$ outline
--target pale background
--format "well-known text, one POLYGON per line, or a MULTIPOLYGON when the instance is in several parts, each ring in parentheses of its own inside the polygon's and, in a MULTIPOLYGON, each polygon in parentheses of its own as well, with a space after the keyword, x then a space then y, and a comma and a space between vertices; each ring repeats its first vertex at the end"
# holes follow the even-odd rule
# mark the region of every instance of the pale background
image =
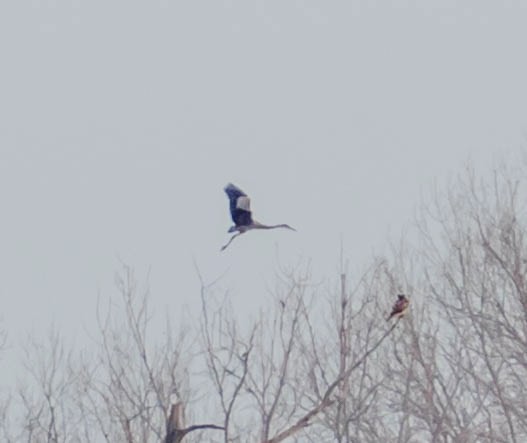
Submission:
POLYGON ((143 283, 149 271, 154 313, 172 312, 177 321, 184 309, 196 312, 200 288, 192 262, 196 262, 208 281, 223 275, 220 285, 230 291, 239 317, 250 316, 273 287, 278 262, 288 266, 310 263, 317 280, 336 278, 342 241, 351 272, 364 264, 410 221, 415 207, 434 182, 444 183, 469 160, 484 170, 503 155, 520 152, 527 142, 527 3, 523 1, 173 1, 90 1, 9 1, 0 5, 0 312, 11 346, 0 361, 3 370, 15 367, 17 347, 29 331, 39 335, 53 324, 69 339, 82 342, 95 325, 96 299, 115 294, 114 275, 122 261, 134 268, 143 283), (250 233, 237 239, 225 253, 219 251, 231 223, 223 187, 230 180, 251 195, 256 220, 266 223, 290 223, 299 233, 280 230, 250 233))

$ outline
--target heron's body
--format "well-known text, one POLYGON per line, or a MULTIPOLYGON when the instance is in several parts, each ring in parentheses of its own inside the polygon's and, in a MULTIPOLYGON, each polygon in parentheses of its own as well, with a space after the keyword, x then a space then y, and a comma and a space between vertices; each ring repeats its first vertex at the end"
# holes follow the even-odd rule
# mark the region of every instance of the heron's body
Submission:
POLYGON ((295 230, 295 229, 286 224, 272 225, 265 225, 252 219, 252 213, 250 207, 250 199, 241 189, 230 183, 224 188, 229 200, 231 216, 234 224, 228 231, 230 233, 238 231, 235 235, 233 235, 227 244, 222 247, 223 250, 228 247, 233 240, 238 236, 252 229, 264 229, 285 228, 295 230))
POLYGON ((397 300, 393 306, 390 316, 387 319, 387 321, 394 317, 399 318, 403 317, 407 311, 410 302, 408 298, 404 295, 403 294, 399 294, 397 300))

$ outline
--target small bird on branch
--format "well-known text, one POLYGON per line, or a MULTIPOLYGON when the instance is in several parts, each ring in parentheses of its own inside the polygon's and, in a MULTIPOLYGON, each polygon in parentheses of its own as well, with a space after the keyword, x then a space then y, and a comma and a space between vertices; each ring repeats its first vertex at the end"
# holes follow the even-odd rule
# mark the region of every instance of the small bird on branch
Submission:
POLYGON ((404 316, 409 306, 410 301, 409 300, 404 294, 399 294, 397 300, 393 306, 391 313, 387 320, 388 321, 393 317, 400 318, 404 316))
POLYGON ((250 207, 250 198, 239 188, 231 183, 229 183, 224 189, 229 199, 231 216, 234 224, 228 231, 230 233, 237 231, 239 231, 231 237, 228 243, 221 248, 222 251, 226 249, 235 238, 248 231, 254 229, 267 229, 284 228, 296 231, 296 230, 287 224, 269 225, 265 225, 252 219, 252 213, 250 207))

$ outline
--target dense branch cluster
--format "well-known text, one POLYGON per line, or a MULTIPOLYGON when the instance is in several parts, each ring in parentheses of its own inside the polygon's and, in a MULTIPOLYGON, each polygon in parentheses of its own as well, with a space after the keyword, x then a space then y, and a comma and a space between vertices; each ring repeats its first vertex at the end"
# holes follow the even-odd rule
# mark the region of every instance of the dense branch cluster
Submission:
POLYGON ((0 397, 0 440, 8 442, 200 442, 393 442, 482 443, 527 441, 527 298, 526 183, 521 172, 501 167, 486 181, 479 181, 469 169, 442 194, 437 193, 418 212, 415 231, 384 257, 375 259, 359 277, 342 272, 334 286, 313 283, 308 269, 280 270, 277 289, 253 321, 241 317, 215 283, 207 284, 201 274, 201 312, 194 325, 172 323, 181 320, 168 315, 166 320, 151 315, 149 290, 138 288, 132 269, 124 267, 117 281, 119 297, 97 311, 98 334, 90 350, 80 351, 69 348, 55 330, 43 339, 32 338, 24 348, 24 383, 0 397), (386 316, 398 292, 408 293, 412 301, 409 315, 387 323, 386 316))

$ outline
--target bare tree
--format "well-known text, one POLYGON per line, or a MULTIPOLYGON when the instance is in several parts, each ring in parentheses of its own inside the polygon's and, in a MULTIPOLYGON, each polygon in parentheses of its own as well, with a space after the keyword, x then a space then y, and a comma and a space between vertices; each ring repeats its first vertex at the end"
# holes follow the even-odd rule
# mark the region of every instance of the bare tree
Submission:
POLYGON ((444 195, 439 194, 423 208, 417 226, 419 230, 417 255, 424 278, 414 284, 421 291, 423 304, 418 310, 414 304, 410 321, 405 323, 405 334, 393 344, 393 364, 389 369, 390 408, 398 412, 400 419, 397 441, 470 442, 518 442, 527 439, 526 415, 527 405, 523 380, 527 378, 525 353, 527 349, 526 285, 524 281, 527 259, 525 239, 526 223, 524 208, 525 180, 520 171, 501 166, 492 173, 492 181, 478 180, 470 167, 452 183, 444 195))
POLYGON ((262 310, 256 320, 242 325, 237 318, 227 296, 219 297, 214 294, 214 286, 202 284, 202 308, 198 340, 187 328, 175 333, 168 320, 164 328, 155 322, 149 307, 150 295, 147 287, 140 292, 131 269, 125 266, 117 278, 118 298, 97 311, 99 333, 95 341, 96 351, 66 349, 58 333, 51 334, 47 343, 32 342, 26 353, 26 369, 36 384, 20 388, 19 400, 25 413, 24 428, 18 437, 31 442, 109 441, 141 442, 156 441, 174 442, 211 441, 235 442, 252 441, 274 443, 297 438, 324 441, 335 436, 342 441, 354 441, 350 435, 365 435, 381 421, 370 413, 377 408, 381 371, 373 369, 368 362, 396 327, 397 322, 388 326, 372 292, 381 289, 377 264, 361 278, 352 292, 357 299, 355 304, 345 287, 345 275, 342 275, 340 299, 330 291, 321 297, 321 288, 310 283, 309 270, 283 273, 269 310, 262 310), (203 419, 187 426, 183 412, 186 408, 203 419), (163 332, 164 341, 149 339, 149 331, 154 324, 163 332))
POLYGON ((442 193, 436 192, 419 213, 414 230, 394 245, 388 256, 375 259, 355 276, 342 268, 334 284, 313 283, 310 268, 278 269, 276 288, 251 316, 239 317, 228 293, 222 292, 218 282, 209 283, 198 273, 201 283, 201 307, 197 321, 172 327, 173 317, 156 315, 147 282, 140 288, 131 269, 124 265, 116 280, 118 294, 97 310, 98 331, 90 348, 78 349, 67 345, 55 330, 43 340, 32 338, 24 348, 24 373, 21 388, 4 396, 0 409, 0 433, 5 441, 51 442, 102 441, 188 443, 203 441, 230 443, 328 442, 453 443, 521 442, 527 440, 527 292, 527 182, 522 168, 498 167, 487 181, 478 179, 472 170, 468 169, 442 193), (398 293, 407 293, 411 302, 408 315, 386 323, 386 316, 398 293))
POLYGON ((71 401, 71 395, 76 379, 76 375, 71 369, 72 350, 66 347, 55 328, 53 327, 45 338, 38 340, 34 337, 30 337, 23 348, 24 358, 23 364, 29 377, 25 378, 18 390, 18 398, 17 409, 20 409, 23 416, 24 425, 17 437, 20 441, 57 443, 70 441, 77 436, 77 425, 79 418, 74 412, 71 401))
POLYGON ((353 291, 357 299, 354 304, 345 287, 346 275, 342 274, 340 297, 334 297, 334 292, 320 298, 321 288, 310 283, 309 271, 283 273, 270 310, 263 311, 244 338, 226 298, 215 298, 209 286, 202 283, 202 332, 208 370, 217 394, 225 429, 223 441, 256 441, 275 443, 301 435, 313 441, 325 441, 333 435, 340 441, 357 441, 370 430, 375 430, 379 420, 366 413, 377 408, 382 370, 373 371, 369 364, 371 356, 394 330, 398 323, 387 325, 378 303, 372 292, 381 289, 379 274, 380 264, 376 262, 360 279, 353 291), (232 406, 236 403, 244 406, 237 412, 232 406))
POLYGON ((173 409, 174 405, 188 402, 191 390, 189 384, 189 369, 194 353, 192 340, 182 327, 179 332, 172 330, 170 316, 167 315, 165 328, 156 325, 164 338, 162 342, 149 340, 149 332, 153 325, 149 304, 149 295, 148 286, 140 294, 132 270, 124 265, 122 273, 117 276, 117 285, 121 299, 118 308, 125 315, 120 317, 115 314, 115 307, 111 304, 103 315, 99 310, 98 317, 100 334, 98 363, 92 367, 85 365, 86 398, 82 405, 98 426, 99 432, 108 441, 144 442, 170 440, 167 431, 175 430, 173 409))
MULTIPOLYGON (((387 324, 384 319, 386 307, 393 301, 393 296, 386 292, 381 273, 383 262, 377 259, 373 264, 358 280, 349 291, 346 273, 341 273, 338 289, 331 290, 324 299, 327 307, 317 310, 324 312, 325 321, 321 322, 313 318, 309 322, 310 326, 305 335, 310 346, 304 345, 308 355, 307 370, 309 381, 314 390, 311 400, 313 406, 308 413, 311 421, 320 413, 318 432, 308 431, 313 441, 327 441, 332 440, 340 442, 363 441, 374 441, 382 437, 382 424, 376 417, 374 412, 379 406, 379 389, 383 376, 382 367, 379 363, 383 354, 381 345, 394 330, 397 323, 387 324), (383 298, 387 302, 383 308, 383 298)), ((314 314, 306 312, 306 317, 314 314)))
POLYGON ((234 418, 236 404, 242 400, 243 390, 249 369, 256 326, 252 327, 248 337, 244 337, 232 313, 233 309, 226 297, 219 300, 214 297, 207 298, 207 290, 212 285, 206 285, 198 269, 198 275, 201 282, 201 291, 202 313, 200 322, 202 346, 204 350, 205 363, 213 391, 215 392, 220 411, 224 442, 234 441, 238 438, 240 433, 250 432, 249 429, 240 429, 239 424, 234 418))
MULTIPOLYGON (((13 441, 10 431, 10 413, 12 400, 10 394, 0 391, 0 434, 5 442, 9 442, 13 441)), ((4 328, 0 328, 0 361, 2 360, 4 351, 6 347, 7 343, 7 333, 4 328)))

